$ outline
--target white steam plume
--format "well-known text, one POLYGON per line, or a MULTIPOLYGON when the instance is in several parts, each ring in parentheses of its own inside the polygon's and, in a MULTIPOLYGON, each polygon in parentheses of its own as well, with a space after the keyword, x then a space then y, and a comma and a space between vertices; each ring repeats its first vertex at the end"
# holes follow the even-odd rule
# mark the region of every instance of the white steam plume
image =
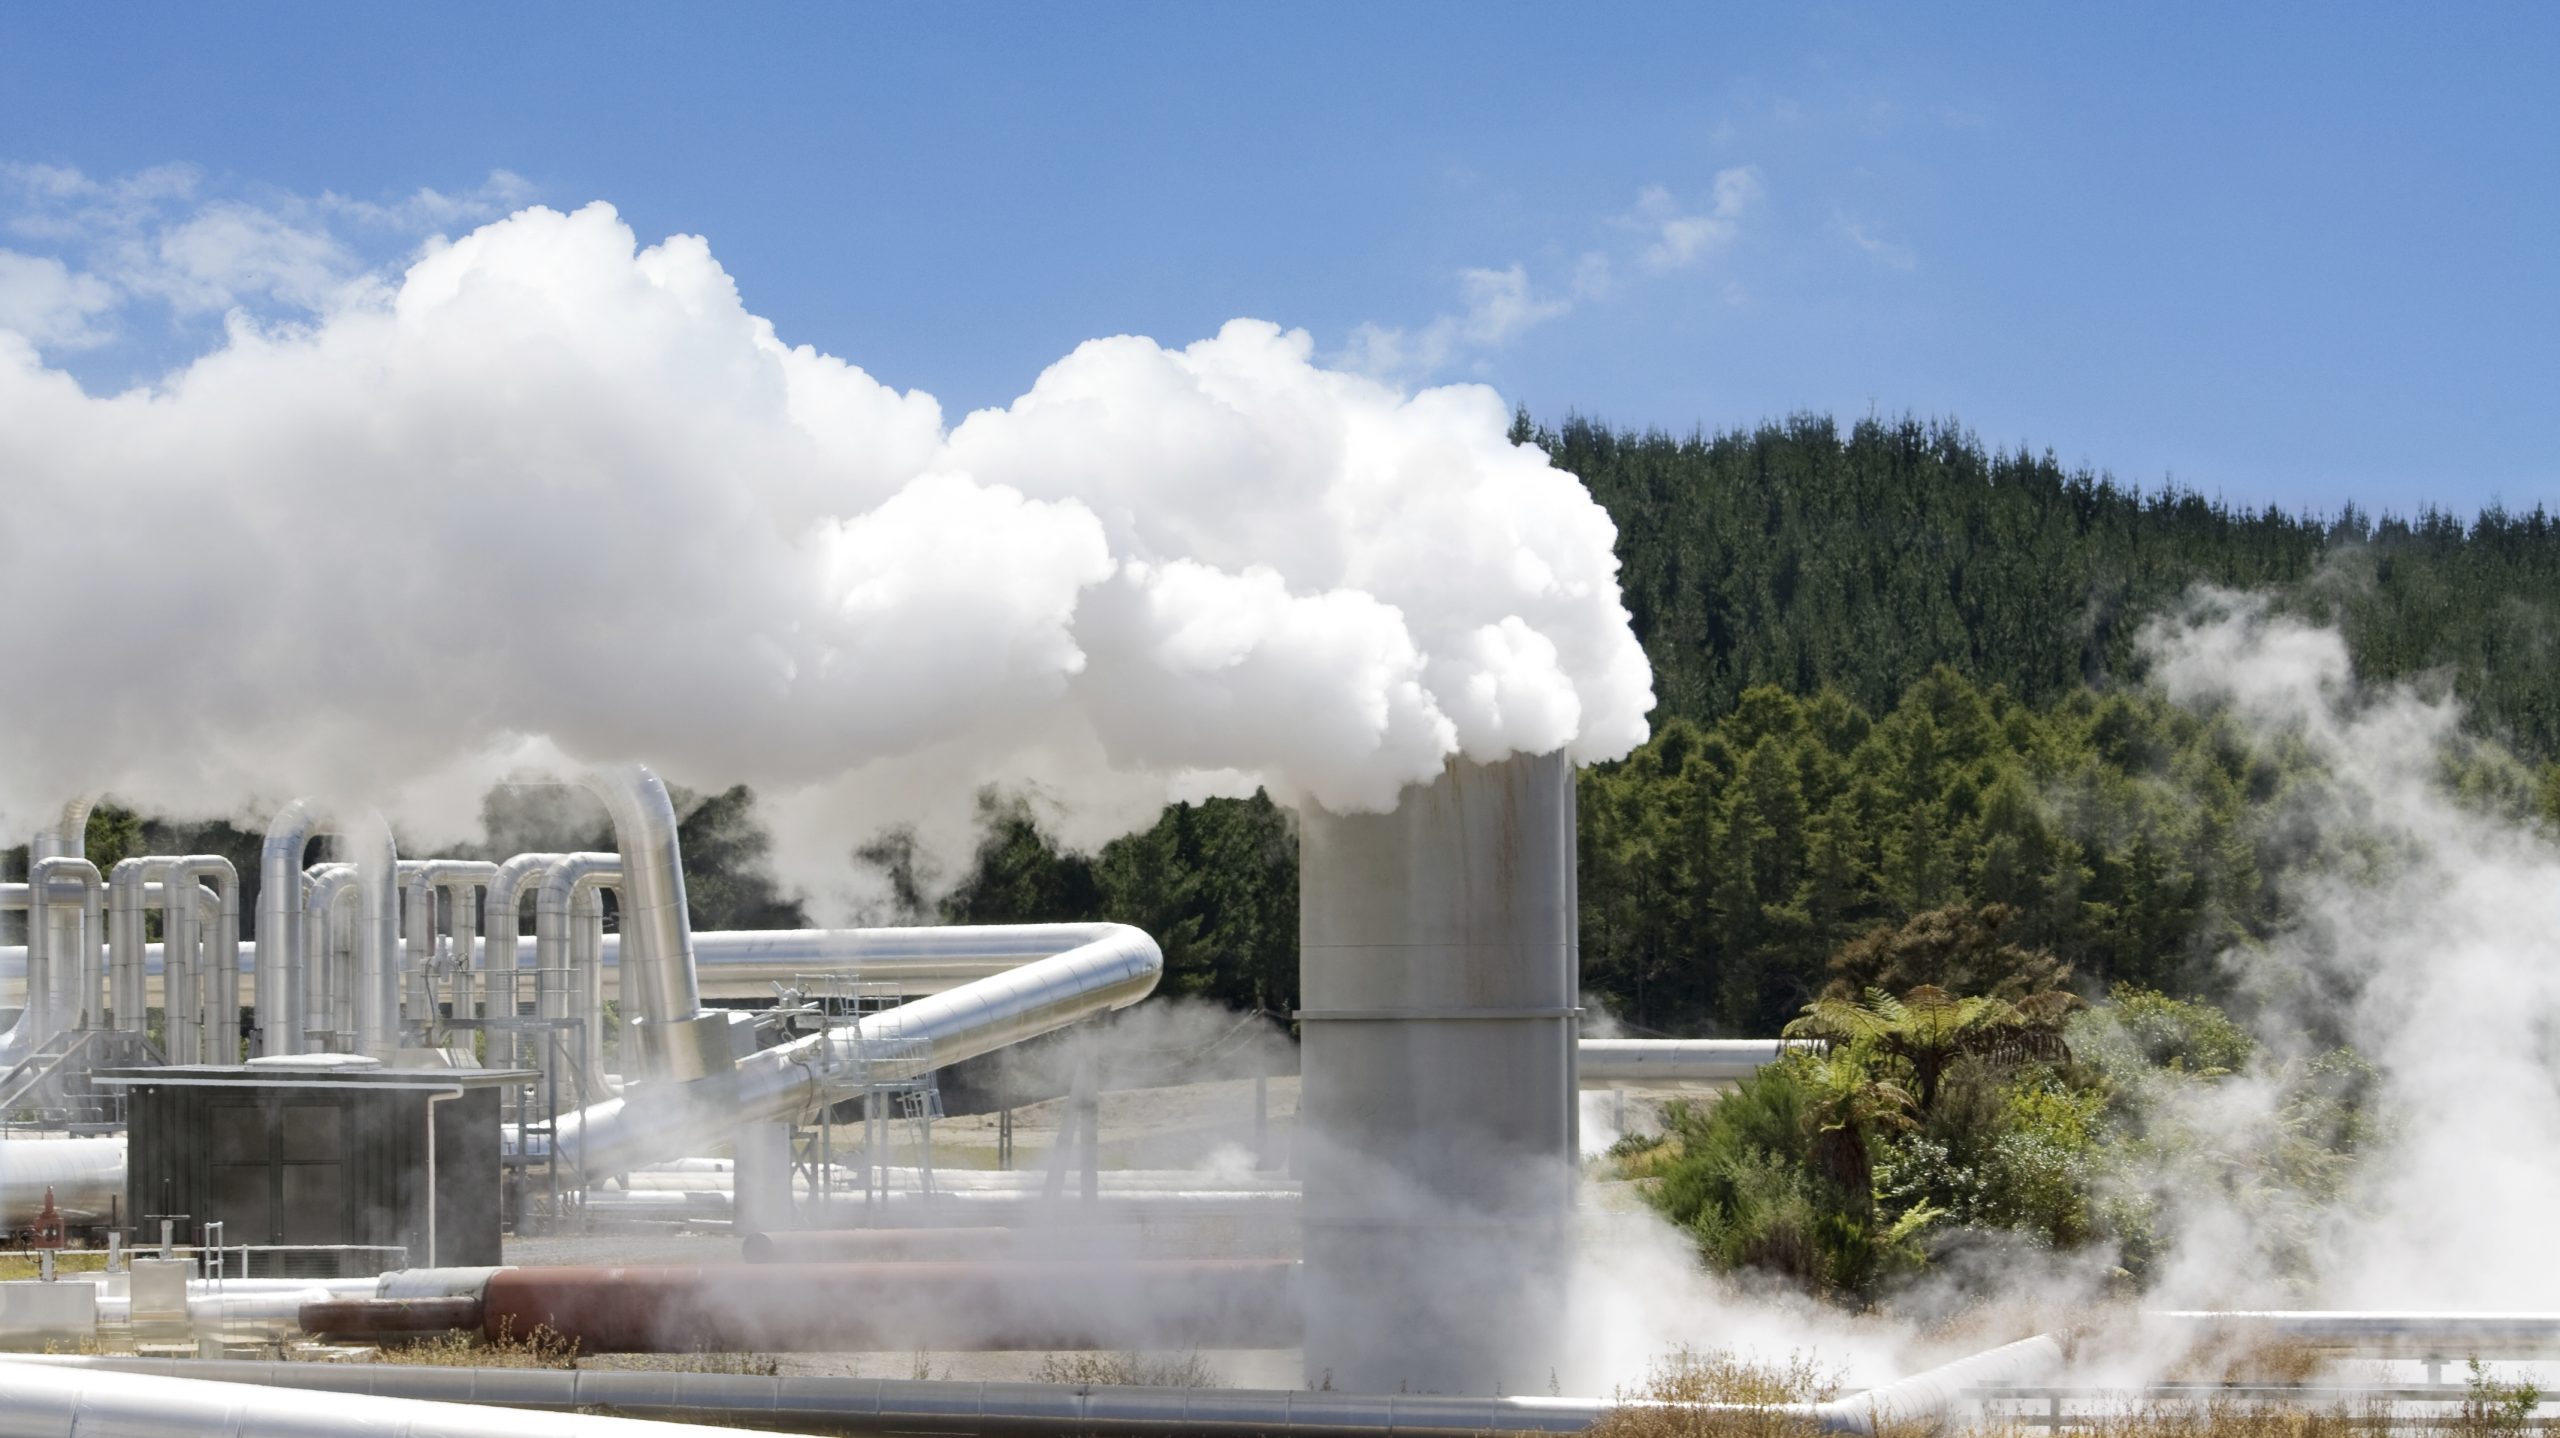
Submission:
MULTIPOLYGON (((2280 1058, 2303 1052, 2317 1032, 2340 1033, 2377 1071, 2378 1140, 2362 1154, 2344 1198, 2319 1224, 2311 1281, 2283 1281, 2268 1257, 2281 1238, 2202 1188, 2176 1209, 2178 1259, 2163 1294, 2176 1303, 2313 1302, 2343 1307, 2547 1309, 2560 1251, 2546 1196, 2560 1186, 2560 849, 2546 830, 2456 792, 2447 768, 2470 748, 2452 700, 2357 684, 2340 634, 2275 614, 2254 598, 2215 593, 2151 635, 2160 682, 2182 703, 2225 707, 2264 743, 2298 747, 2310 770, 2280 801, 2269 830, 2303 837, 2310 849, 2279 874, 2298 921, 2264 945, 2226 957, 2238 980, 2268 1005, 2258 1025, 2280 1058)), ((2184 1121, 2236 1154, 2266 1146, 2276 1118, 2273 1074, 2229 1086, 2184 1121)))
POLYGON ((1569 750, 1583 761, 1619 756, 1644 737, 1651 676, 1619 600, 1610 520, 1573 478, 1506 440, 1507 411, 1480 386, 1402 392, 1312 364, 1306 335, 1242 319, 1182 350, 1127 336, 1080 345, 1012 404, 946 427, 935 400, 778 337, 694 236, 644 248, 604 204, 570 214, 533 208, 427 251, 396 284, 361 286, 308 326, 266 329, 235 316, 225 344, 145 392, 94 396, 0 329, 0 560, 12 621, 0 630, 0 823, 20 834, 72 792, 102 790, 171 814, 245 813, 297 790, 373 797, 429 841, 468 831, 483 781, 522 763, 642 758, 682 784, 757 783, 771 804, 789 880, 839 898, 851 845, 901 819, 948 853, 984 782, 1037 785, 1085 843, 1142 822, 1165 798, 1271 789, 1341 808, 1380 807, 1452 756, 1569 750))

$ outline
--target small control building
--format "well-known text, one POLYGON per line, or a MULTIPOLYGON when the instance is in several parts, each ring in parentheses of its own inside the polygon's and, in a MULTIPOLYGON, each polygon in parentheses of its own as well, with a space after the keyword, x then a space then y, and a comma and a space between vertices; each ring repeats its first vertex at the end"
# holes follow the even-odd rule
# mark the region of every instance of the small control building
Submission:
POLYGON ((393 1068, 341 1055, 234 1065, 190 1065, 108 1071, 98 1081, 124 1089, 128 1102, 126 1213, 140 1242, 157 1241, 159 1217, 174 1217, 179 1238, 198 1242, 208 1223, 220 1223, 222 1245, 300 1249, 253 1265, 253 1271, 368 1272, 397 1264, 380 1250, 404 1249, 407 1266, 481 1266, 501 1263, 501 1095, 532 1076, 522 1071, 439 1068, 393 1068))

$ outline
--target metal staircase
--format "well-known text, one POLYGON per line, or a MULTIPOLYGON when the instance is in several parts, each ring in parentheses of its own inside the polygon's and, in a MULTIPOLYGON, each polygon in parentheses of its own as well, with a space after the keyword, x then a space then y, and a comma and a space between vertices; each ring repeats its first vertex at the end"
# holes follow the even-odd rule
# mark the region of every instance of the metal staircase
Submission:
POLYGON ((792 1148, 796 1183, 805 1211, 822 1215, 842 1199, 857 1201, 865 1218, 879 1216, 896 1195, 913 1195, 905 1201, 929 1201, 934 1193, 931 1123, 943 1114, 930 1039, 900 1034, 895 1013, 902 996, 896 983, 863 981, 858 969, 797 976, 787 996, 820 1025, 821 1039, 809 1061, 822 1100, 814 1123, 795 1131, 792 1148), (903 1130, 914 1154, 912 1185, 902 1182, 892 1160, 903 1130), (860 1138, 849 1145, 838 1131, 845 1106, 860 1102, 860 1138))
POLYGON ((102 1029, 74 1029, 55 1034, 0 1078, 0 1120, 43 1127, 76 1129, 122 1125, 124 1100, 121 1091, 97 1086, 92 1077, 98 1070, 161 1064, 165 1059, 144 1034, 102 1029))

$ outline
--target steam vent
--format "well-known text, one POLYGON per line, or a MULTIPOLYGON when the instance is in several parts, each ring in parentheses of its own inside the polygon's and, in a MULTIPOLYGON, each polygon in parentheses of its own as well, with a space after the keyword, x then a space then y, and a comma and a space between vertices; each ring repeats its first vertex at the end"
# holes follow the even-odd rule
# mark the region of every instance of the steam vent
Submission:
POLYGON ((1359 1392, 1543 1392, 1556 1366, 1574 1180, 1576 996, 1573 776, 1560 753, 1482 765, 1461 760, 1386 815, 1302 815, 1301 962, 1305 1216, 1306 1374, 1309 1384, 1359 1392))

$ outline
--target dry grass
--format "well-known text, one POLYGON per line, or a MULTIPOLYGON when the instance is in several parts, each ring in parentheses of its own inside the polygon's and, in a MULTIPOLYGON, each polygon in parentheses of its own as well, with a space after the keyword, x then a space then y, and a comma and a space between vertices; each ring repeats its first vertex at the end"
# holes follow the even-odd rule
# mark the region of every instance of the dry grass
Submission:
MULTIPOLYGON (((70 1249, 56 1251, 57 1272, 62 1274, 103 1272, 106 1266, 107 1255, 104 1250, 70 1249)), ((0 1254, 0 1280, 34 1279, 41 1276, 41 1257, 31 1250, 0 1254)))
POLYGON ((2189 1352, 2163 1376, 2165 1381, 2228 1384, 2301 1384, 2327 1375, 2336 1367, 2334 1358, 2315 1348, 2271 1335, 2252 1337, 2233 1345, 2189 1352))
POLYGON ((1196 1351, 1174 1354, 1147 1354, 1127 1351, 1054 1353, 1045 1355, 1032 1374, 1035 1382, 1084 1386, 1136 1386, 1193 1388, 1225 1386, 1221 1377, 1196 1351))
POLYGON ((1842 1371, 1824 1368, 1811 1354, 1798 1352, 1779 1362, 1754 1361, 1727 1350, 1700 1350, 1684 1347, 1654 1362, 1646 1380, 1636 1391, 1619 1393, 1619 1401, 1588 1431, 1592 1438, 1809 1438, 1822 1430, 1811 1419, 1784 1406, 1828 1401, 1839 1394, 1842 1371))
POLYGON ((509 1329, 493 1339, 477 1333, 453 1332, 382 1346, 374 1361, 419 1366, 571 1369, 577 1366, 578 1344, 544 1325, 519 1339, 509 1329))

